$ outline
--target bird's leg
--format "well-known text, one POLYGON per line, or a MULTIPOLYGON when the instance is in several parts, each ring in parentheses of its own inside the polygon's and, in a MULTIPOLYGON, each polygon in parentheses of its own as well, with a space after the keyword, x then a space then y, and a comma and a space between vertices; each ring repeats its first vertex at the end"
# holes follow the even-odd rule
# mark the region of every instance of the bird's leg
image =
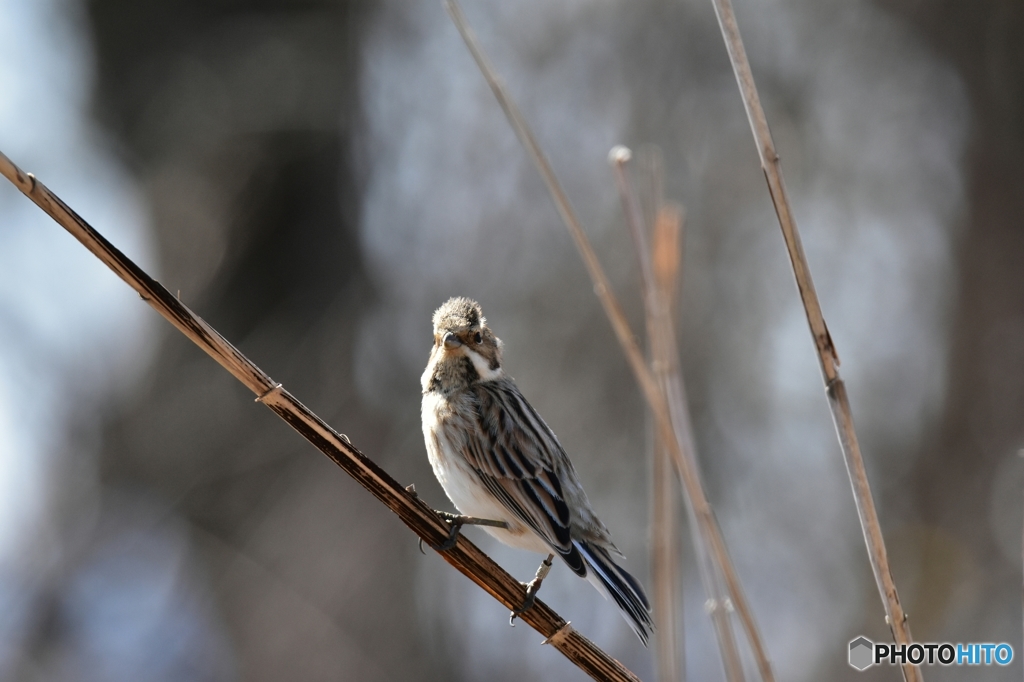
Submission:
POLYGON ((531 608, 535 604, 536 595, 540 588, 543 581, 551 570, 554 554, 549 554, 537 570, 534 578, 529 583, 525 583, 526 591, 526 597, 522 606, 512 611, 510 615, 510 625, 514 627, 514 622, 516 618, 524 613, 531 608))
POLYGON ((507 529, 509 525, 504 521, 494 520, 449 513, 435 510, 436 513, 450 525, 450 530, 448 538, 442 543, 432 548, 440 552, 446 551, 454 547, 457 541, 457 537, 463 525, 477 525, 495 527, 507 529))

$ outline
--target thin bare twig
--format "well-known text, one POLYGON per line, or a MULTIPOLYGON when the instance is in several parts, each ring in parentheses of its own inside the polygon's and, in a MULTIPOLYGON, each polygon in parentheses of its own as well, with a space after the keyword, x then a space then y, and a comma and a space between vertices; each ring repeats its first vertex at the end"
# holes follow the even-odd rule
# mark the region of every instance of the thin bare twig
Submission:
MULTIPOLYGON (((347 438, 333 429, 262 371, 209 325, 109 242, 33 176, 25 173, 0 152, 0 172, 139 294, 153 308, 248 388, 267 406, 395 513, 414 532, 429 545, 438 545, 448 538, 450 527, 428 506, 352 445, 347 438)), ((540 633, 567 658, 595 679, 638 682, 638 678, 621 664, 577 632, 548 606, 538 601, 519 617, 540 633)), ((509 609, 518 608, 526 598, 525 587, 460 534, 453 549, 440 553, 444 559, 509 609)))
MULTIPOLYGON (((573 239, 594 285, 595 290, 644 396, 653 414, 658 433, 668 447, 713 560, 721 568, 728 590, 735 590, 730 605, 711 598, 707 608, 713 616, 718 609, 729 609, 731 605, 745 603, 721 533, 692 462, 685 454, 677 439, 669 409, 657 383, 648 368, 641 351, 593 249, 564 191, 521 114, 484 54, 457 3, 453 0, 445 0, 445 5, 463 39, 513 128, 544 180, 573 239)), ((765 654, 748 608, 750 620, 742 619, 754 651, 765 654)), ((729 664, 731 658, 720 638, 729 681, 742 680, 742 672, 729 664)))
MULTIPOLYGON (((838 373, 839 359, 823 317, 784 184, 781 165, 758 94, 730 0, 712 0, 738 84, 771 196, 783 234, 810 329, 817 352, 831 410, 853 490, 855 502, 873 572, 886 614, 886 620, 897 644, 909 645, 912 641, 910 629, 891 574, 886 550, 853 423, 852 414, 845 385, 838 373)), ((922 681, 921 669, 909 663, 903 663, 902 669, 905 680, 911 682, 922 681)))

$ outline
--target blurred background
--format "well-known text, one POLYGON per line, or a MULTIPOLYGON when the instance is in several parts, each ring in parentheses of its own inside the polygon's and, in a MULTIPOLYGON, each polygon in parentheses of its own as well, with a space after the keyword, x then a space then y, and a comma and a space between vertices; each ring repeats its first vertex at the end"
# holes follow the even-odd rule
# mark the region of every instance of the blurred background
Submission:
MULTIPOLYGON (((450 509, 427 464, 419 423, 419 378, 429 352, 431 311, 451 294, 477 298, 506 348, 506 366, 570 452, 593 503, 641 580, 648 584, 648 441, 644 405, 559 217, 439 2, 308 0, 0 0, 0 150, 43 182, 364 452, 438 508, 450 509)), ((586 679, 530 628, 507 626, 507 612, 431 552, 421 556, 404 526, 160 318, 49 218, 5 182, 0 184, 0 680, 453 680, 586 679)), ((736 10, 783 164, 822 305, 841 358, 898 587, 919 641, 1011 642, 1019 656, 1009 668, 928 669, 928 680, 1021 678, 1021 545, 1024 427, 1024 166, 1024 5, 1014 0, 737 0, 736 10)), ((559 173, 639 331, 642 327, 638 274, 606 156, 613 144, 658 145, 665 156, 667 196, 686 205, 684 278, 678 311, 683 365, 709 492, 781 680, 899 679, 895 668, 856 673, 846 665, 846 642, 861 634, 882 641, 887 633, 802 310, 746 120, 709 0, 481 1, 464 8, 559 173)), ((609 603, 562 567, 555 567, 541 598, 646 680, 654 677, 654 662, 609 603)), ((686 668, 690 680, 723 679, 689 543, 683 543, 686 668)), ((538 557, 505 549, 471 528, 468 535, 523 581, 532 576, 538 557)))

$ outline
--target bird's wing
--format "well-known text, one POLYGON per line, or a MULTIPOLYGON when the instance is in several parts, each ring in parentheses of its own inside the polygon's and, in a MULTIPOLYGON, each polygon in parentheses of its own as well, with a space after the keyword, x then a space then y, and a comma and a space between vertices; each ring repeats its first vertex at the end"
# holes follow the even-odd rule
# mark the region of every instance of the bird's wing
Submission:
POLYGON ((477 403, 477 418, 464 447, 466 459, 478 474, 485 486, 507 508, 549 544, 578 575, 586 575, 586 566, 570 535, 570 512, 562 484, 579 485, 573 481, 563 481, 558 474, 572 470, 560 465, 568 459, 552 432, 511 381, 507 380, 476 383, 474 393, 477 403))

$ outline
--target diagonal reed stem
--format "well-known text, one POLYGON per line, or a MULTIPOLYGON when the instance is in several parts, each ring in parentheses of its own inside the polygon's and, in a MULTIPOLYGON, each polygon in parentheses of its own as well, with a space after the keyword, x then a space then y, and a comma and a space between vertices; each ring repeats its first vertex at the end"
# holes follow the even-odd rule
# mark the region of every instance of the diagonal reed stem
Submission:
MULTIPOLYGON (((712 0, 741 94, 771 196, 781 228, 818 356, 827 396, 848 472, 871 566, 886 614, 886 621, 897 644, 907 645, 913 642, 906 614, 901 605, 890 569, 887 554, 856 433, 845 385, 838 373, 839 359, 823 317, 784 184, 780 162, 757 91, 733 9, 731 0, 712 0)), ((923 679, 919 667, 904 662, 902 669, 905 682, 919 682, 923 679)))
MULTIPOLYGON (((267 406, 395 513, 413 532, 430 545, 438 545, 448 538, 450 527, 424 502, 404 488, 386 472, 268 376, 209 325, 180 302, 164 287, 123 254, 32 175, 25 173, 0 152, 0 172, 140 295, 153 308, 255 394, 257 401, 267 406)), ((640 682, 638 678, 620 663, 580 634, 548 606, 539 600, 519 617, 540 633, 567 658, 597 681, 640 682)), ((455 547, 439 554, 445 560, 509 609, 518 608, 526 598, 525 587, 460 534, 455 547)))
MULTIPOLYGON (((679 439, 690 428, 677 432, 667 403, 657 382, 651 373, 606 275, 565 193, 525 120, 486 57, 455 0, 445 0, 445 6, 473 57, 513 128, 548 188, 583 260, 599 299, 653 415, 658 435, 668 448, 692 507, 700 534, 713 561, 720 571, 731 599, 727 604, 713 598, 714 592, 709 595, 708 610, 715 624, 728 682, 744 679, 734 644, 730 646, 731 629, 727 619, 730 606, 738 609, 749 641, 758 658, 759 670, 766 681, 771 682, 773 678, 766 654, 717 523, 692 459, 686 455, 679 439)), ((680 423, 688 426, 690 417, 684 408, 680 423)))

